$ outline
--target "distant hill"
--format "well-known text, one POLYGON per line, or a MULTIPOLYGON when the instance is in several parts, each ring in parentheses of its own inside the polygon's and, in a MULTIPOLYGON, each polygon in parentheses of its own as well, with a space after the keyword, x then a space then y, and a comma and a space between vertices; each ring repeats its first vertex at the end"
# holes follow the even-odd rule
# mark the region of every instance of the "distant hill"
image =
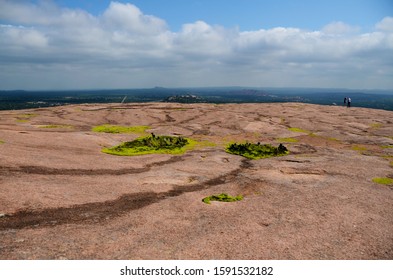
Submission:
POLYGON ((94 90, 50 91, 0 91, 0 110, 48 107, 69 104, 96 103, 121 103, 126 96, 126 103, 137 102, 165 102, 198 103, 204 102, 209 103, 265 103, 288 102, 296 102, 327 105, 343 105, 344 97, 351 97, 352 101, 352 106, 389 110, 393 111, 393 91, 373 90, 324 89, 312 88, 262 88, 240 87, 217 87, 187 88, 170 88, 154 87, 156 88, 138 89, 94 90))

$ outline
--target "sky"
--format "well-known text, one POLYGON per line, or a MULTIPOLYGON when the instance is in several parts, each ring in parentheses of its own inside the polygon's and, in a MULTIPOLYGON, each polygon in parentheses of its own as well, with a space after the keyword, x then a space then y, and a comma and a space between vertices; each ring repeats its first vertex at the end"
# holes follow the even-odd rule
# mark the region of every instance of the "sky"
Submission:
POLYGON ((370 89, 393 89, 393 0, 330 0, 326 1, 296 0, 133 0, 125 1, 89 0, 0 0, 0 90, 39 90, 147 88, 156 86, 171 87, 247 86, 256 87, 304 87, 370 89))

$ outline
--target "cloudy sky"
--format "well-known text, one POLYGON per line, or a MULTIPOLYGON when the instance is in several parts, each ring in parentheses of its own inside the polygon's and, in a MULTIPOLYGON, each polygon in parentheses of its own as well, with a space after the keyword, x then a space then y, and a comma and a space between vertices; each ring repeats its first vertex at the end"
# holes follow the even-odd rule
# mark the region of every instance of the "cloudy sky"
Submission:
POLYGON ((319 87, 366 89, 393 89, 393 0, 332 0, 324 1, 302 0, 138 0, 120 1, 92 0, 77 1, 69 0, 0 0, 0 89, 80 89, 119 88, 203 86, 319 87))

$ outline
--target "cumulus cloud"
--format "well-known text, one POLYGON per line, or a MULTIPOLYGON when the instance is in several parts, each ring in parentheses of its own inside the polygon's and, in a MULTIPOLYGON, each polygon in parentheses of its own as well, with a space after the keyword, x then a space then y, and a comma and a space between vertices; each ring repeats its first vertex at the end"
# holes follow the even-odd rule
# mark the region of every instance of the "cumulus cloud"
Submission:
POLYGON ((19 46, 23 46, 27 48, 27 49, 32 48, 45 48, 48 44, 48 40, 46 36, 37 30, 23 27, 17 27, 9 25, 1 25, 2 36, 5 40, 2 42, 17 42, 19 46))
POLYGON ((5 88, 52 88, 57 86, 66 88, 135 87, 159 85, 172 86, 246 85, 255 86, 306 86, 337 87, 368 87, 393 88, 393 82, 389 77, 393 76, 392 64, 393 58, 393 18, 387 17, 376 23, 374 31, 366 33, 343 22, 332 22, 320 30, 308 30, 280 27, 269 29, 242 31, 211 25, 203 20, 184 24, 180 31, 172 33, 163 19, 145 14, 137 7, 129 3, 112 2, 100 16, 94 16, 83 10, 61 8, 49 1, 42 1, 36 4, 25 1, 0 0, 0 62, 0 84, 5 88))
POLYGON ((116 2, 111 2, 110 5, 103 15, 103 21, 113 29, 128 32, 140 34, 152 35, 156 35, 166 30, 167 27, 165 21, 153 16, 149 15, 145 15, 141 12, 139 8, 131 4, 124 4, 116 2))
POLYGON ((359 27, 355 27, 344 23, 345 22, 337 21, 335 22, 329 23, 329 24, 324 27, 323 27, 322 31, 327 34, 345 34, 357 32, 360 30, 359 27))
POLYGON ((381 20, 381 21, 376 24, 376 27, 377 29, 382 31, 393 32, 393 17, 386 17, 381 20))

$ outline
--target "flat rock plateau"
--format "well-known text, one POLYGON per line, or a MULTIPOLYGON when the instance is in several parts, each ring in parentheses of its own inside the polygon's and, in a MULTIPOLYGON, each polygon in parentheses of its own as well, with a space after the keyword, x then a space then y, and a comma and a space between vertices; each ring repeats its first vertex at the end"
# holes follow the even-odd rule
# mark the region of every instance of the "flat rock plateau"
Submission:
POLYGON ((125 104, 87 104, 13 111, 0 111, 0 259, 288 259, 393 259, 393 185, 374 183, 373 178, 393 178, 393 111, 291 103, 261 104, 224 104, 129 103, 125 104), (103 124, 130 126, 149 126, 147 133, 158 135, 179 135, 199 141, 199 145, 181 155, 157 154, 130 157, 105 154, 101 149, 140 137, 137 133, 117 134, 93 132, 92 127, 103 124), (234 140, 275 144, 283 143, 291 152, 288 156, 251 160, 225 152, 225 146, 234 140), (244 196, 243 200, 235 202, 213 202, 209 205, 202 202, 203 197, 221 193, 244 196))

